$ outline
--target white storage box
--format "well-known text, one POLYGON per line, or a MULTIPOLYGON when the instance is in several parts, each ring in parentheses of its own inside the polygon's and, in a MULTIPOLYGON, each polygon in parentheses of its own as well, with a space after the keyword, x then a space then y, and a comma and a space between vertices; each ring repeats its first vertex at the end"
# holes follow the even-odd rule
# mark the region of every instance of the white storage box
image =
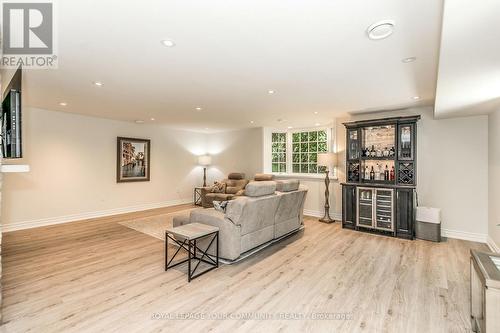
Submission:
POLYGON ((415 234, 416 238, 432 241, 439 242, 441 241, 441 210, 437 208, 423 207, 417 207, 416 212, 416 219, 415 234))

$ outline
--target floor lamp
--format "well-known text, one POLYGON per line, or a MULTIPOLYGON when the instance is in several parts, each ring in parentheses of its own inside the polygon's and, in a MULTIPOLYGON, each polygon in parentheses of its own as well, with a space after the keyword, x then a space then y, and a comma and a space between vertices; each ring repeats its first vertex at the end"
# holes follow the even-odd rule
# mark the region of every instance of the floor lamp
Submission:
POLYGON ((329 202, 329 186, 330 182, 329 175, 329 167, 334 168, 337 163, 337 155, 334 153, 319 153, 318 156, 318 160, 317 164, 320 166, 326 167, 325 174, 325 204, 324 208, 325 210, 323 218, 319 219, 320 222, 329 223, 335 222, 335 220, 330 217, 329 212, 330 207, 329 202))
POLYGON ((202 165, 204 170, 203 179, 203 187, 206 187, 206 172, 207 168, 211 163, 211 156, 209 155, 203 155, 198 157, 198 163, 201 167, 202 165))

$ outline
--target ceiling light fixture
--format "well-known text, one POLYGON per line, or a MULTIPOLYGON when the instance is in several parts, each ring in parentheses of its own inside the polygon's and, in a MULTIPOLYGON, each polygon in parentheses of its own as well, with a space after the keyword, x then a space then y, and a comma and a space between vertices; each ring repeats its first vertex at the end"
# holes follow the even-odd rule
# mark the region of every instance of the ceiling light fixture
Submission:
POLYGON ((162 40, 161 43, 166 47, 173 47, 175 46, 175 42, 174 42, 171 40, 165 39, 167 40, 162 40))
POLYGON ((383 20, 373 24, 368 27, 367 32, 368 37, 372 40, 379 40, 384 39, 390 36, 394 32, 395 22, 392 20, 383 20))
POLYGON ((195 108, 197 111, 201 111, 203 109, 201 107, 197 107, 195 108))
POLYGON ((410 63, 416 61, 417 58, 415 57, 410 57, 402 59, 402 62, 405 63, 410 63))
POLYGON ((67 106, 67 103, 65 102, 60 102, 59 105, 62 106, 67 106))
POLYGON ((419 100, 420 98, 420 96, 414 96, 413 99, 415 100, 419 100))
POLYGON ((315 126, 320 126, 321 124, 320 123, 316 123, 315 126))
POLYGON ((254 121, 252 120, 249 122, 252 124, 254 124, 254 121))
POLYGON ((268 90, 268 94, 273 94, 276 92, 273 90, 268 90))
POLYGON ((313 113, 316 115, 319 113, 316 111, 313 113))
POLYGON ((155 121, 155 118, 150 118, 151 121, 155 121))
POLYGON ((144 122, 144 120, 135 120, 135 123, 138 124, 143 124, 144 122))
POLYGON ((95 86, 102 87, 104 84, 102 82, 98 81, 94 81, 93 83, 95 86))
POLYGON ((293 127, 291 126, 286 127, 289 129, 293 129, 293 127))

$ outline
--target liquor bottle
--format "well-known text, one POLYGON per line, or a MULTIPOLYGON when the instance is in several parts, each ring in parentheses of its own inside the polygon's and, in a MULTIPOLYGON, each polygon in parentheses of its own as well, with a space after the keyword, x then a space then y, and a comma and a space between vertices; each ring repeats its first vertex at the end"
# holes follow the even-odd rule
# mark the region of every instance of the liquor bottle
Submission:
POLYGON ((373 144, 371 148, 370 155, 371 157, 375 157, 376 155, 376 151, 374 146, 373 144))
POLYGON ((372 165, 370 173, 370 180, 375 180, 375 175, 374 168, 372 165))
POLYGON ((379 174, 378 180, 383 181, 384 179, 384 172, 383 168, 381 164, 378 164, 378 176, 379 174))
POLYGON ((395 180, 395 170, 393 165, 390 172, 390 180, 393 181, 395 180))
POLYGON ((389 180, 390 174, 388 167, 388 165, 386 165, 385 168, 384 176, 384 180, 387 181, 389 180))
POLYGON ((395 157, 395 148, 394 146, 390 148, 389 152, 389 156, 393 157, 394 155, 395 157))
POLYGON ((367 166, 365 166, 364 176, 362 177, 366 180, 369 180, 370 178, 370 174, 369 167, 367 166))

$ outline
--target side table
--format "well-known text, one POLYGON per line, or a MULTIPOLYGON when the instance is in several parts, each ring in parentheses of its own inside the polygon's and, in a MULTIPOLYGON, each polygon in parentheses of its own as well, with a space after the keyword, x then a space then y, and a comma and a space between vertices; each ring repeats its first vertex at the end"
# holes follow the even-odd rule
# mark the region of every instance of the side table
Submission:
POLYGON ((195 205, 200 206, 202 205, 201 195, 202 189, 204 187, 194 187, 193 196, 193 201, 195 205))
POLYGON ((165 271, 176 266, 188 262, 188 282, 195 278, 200 276, 218 267, 219 265, 219 228, 199 223, 192 223, 166 229, 165 236, 165 271), (169 239, 175 242, 179 247, 169 261, 168 254, 168 241, 169 239), (188 258, 174 263, 172 263, 174 259, 182 248, 188 253, 188 258), (197 240, 210 236, 210 241, 206 249, 202 249, 197 245, 197 240), (201 262, 207 263, 210 267, 201 272, 196 274, 198 267, 201 262), (215 242, 215 260, 207 253, 215 242), (192 270, 193 261, 197 261, 196 264, 192 270))

